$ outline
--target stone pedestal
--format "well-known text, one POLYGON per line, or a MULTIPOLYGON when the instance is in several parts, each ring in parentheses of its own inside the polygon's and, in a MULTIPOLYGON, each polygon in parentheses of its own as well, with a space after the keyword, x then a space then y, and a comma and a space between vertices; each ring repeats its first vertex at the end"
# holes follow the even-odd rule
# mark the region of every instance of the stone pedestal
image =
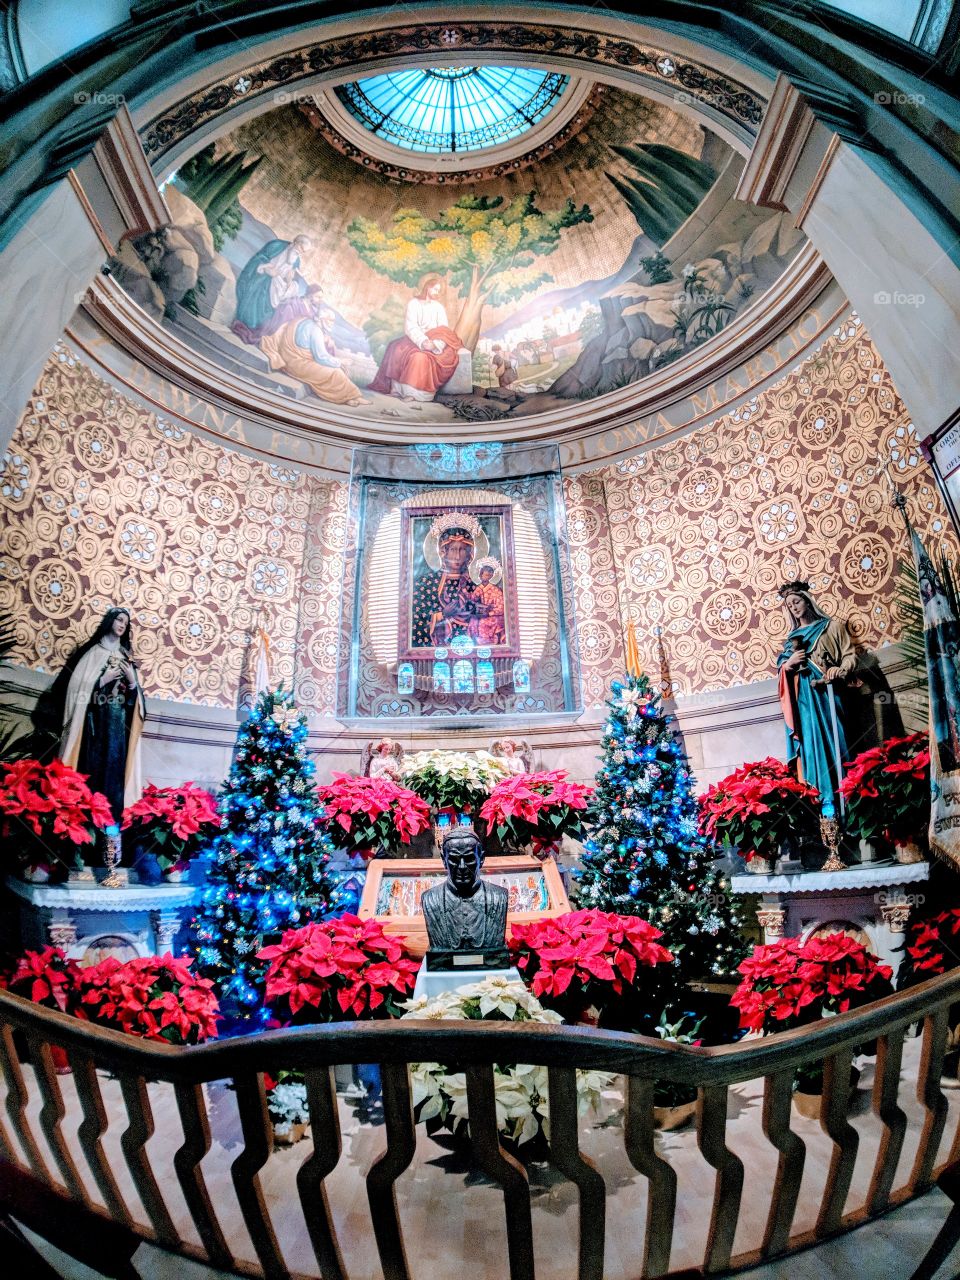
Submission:
POLYGON ((23 948, 38 949, 51 945, 60 946, 69 957, 81 963, 93 963, 111 953, 123 958, 181 952, 183 929, 192 912, 198 889, 190 884, 149 886, 129 885, 118 888, 105 888, 94 880, 58 885, 30 884, 11 877, 5 883, 18 900, 23 948))
POLYGON ((924 884, 929 874, 929 863, 905 864, 886 862, 848 868, 839 872, 809 872, 785 875, 736 874, 730 879, 733 893, 762 895, 757 915, 766 943, 785 937, 807 937, 821 930, 856 932, 874 954, 896 972, 902 958, 902 942, 912 908, 923 902, 924 884))
POLYGON ((451 376, 441 389, 442 394, 471 394, 473 390, 473 379, 472 354, 467 348, 461 348, 458 352, 458 365, 451 376))

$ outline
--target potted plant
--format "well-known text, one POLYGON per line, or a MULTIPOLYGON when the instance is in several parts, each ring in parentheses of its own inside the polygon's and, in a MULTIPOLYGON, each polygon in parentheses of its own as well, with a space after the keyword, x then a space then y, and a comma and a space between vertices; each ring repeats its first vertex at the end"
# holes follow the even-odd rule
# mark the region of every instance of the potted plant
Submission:
MULTIPOLYGON (((822 937, 786 938, 755 947, 754 952, 737 967, 743 977, 730 1002, 740 1011, 740 1027, 763 1035, 807 1025, 892 994, 891 967, 880 963, 861 943, 840 932, 822 937)), ((819 1117, 823 1080, 822 1065, 813 1062, 798 1070, 794 1082, 794 1102, 802 1115, 819 1117)))
POLYGON ((161 788, 148 783, 139 801, 123 810, 122 829, 129 832, 129 841, 134 845, 134 868, 142 884, 158 884, 164 875, 174 883, 187 868, 189 861, 220 827, 221 821, 214 796, 191 781, 178 786, 161 788))
POLYGON ((519 972, 539 1000, 570 1022, 588 1022, 616 1029, 636 1031, 651 1029, 656 1012, 663 1007, 664 994, 671 984, 674 955, 660 942, 661 932, 642 918, 588 909, 511 926, 510 948, 519 972))
MULTIPOLYGON (((653 1111, 655 1128, 670 1131, 682 1128, 689 1124, 696 1112, 698 1091, 696 1086, 670 1081, 656 1080, 654 1088, 654 1102, 653 1111)), ((655 1029, 657 1035, 665 1041, 678 1044, 697 1045, 701 1043, 700 1034, 704 1019, 693 1021, 693 1015, 685 1014, 672 1023, 667 1021, 667 1014, 664 1010, 655 1029), (689 1029, 684 1029, 688 1019, 693 1023, 689 1029)))
POLYGON ((701 833, 718 844, 726 842, 740 852, 750 871, 759 874, 769 874, 784 845, 793 846, 798 836, 815 833, 819 792, 813 787, 797 779, 788 765, 771 756, 761 761, 746 764, 712 786, 699 799, 701 833))
POLYGON ((191 971, 192 958, 167 955, 138 957, 122 963, 113 956, 79 971, 77 1014, 94 1022, 146 1039, 177 1045, 192 1045, 216 1036, 219 1005, 211 980, 199 977, 191 971))
MULTIPOLYGON (((554 1024, 562 1022, 559 1014, 544 1008, 522 983, 502 976, 493 976, 435 997, 421 997, 406 1004, 402 1017, 411 1020, 478 1020, 554 1024)), ((549 1123, 548 1074, 545 1066, 494 1064, 494 1083, 500 1139, 506 1149, 524 1161, 549 1158, 545 1130, 549 1123)), ((433 1138, 445 1130, 463 1144, 469 1137, 465 1072, 450 1065, 419 1063, 410 1066, 416 1122, 425 1124, 426 1132, 433 1138)), ((577 1071, 577 1091, 580 1114, 598 1107, 603 1089, 611 1087, 614 1077, 602 1071, 577 1071)))
POLYGON ((884 841, 893 846, 896 861, 907 863, 922 861, 924 856, 919 842, 924 839, 930 812, 930 761, 928 735, 924 733, 886 739, 879 747, 861 753, 849 765, 839 789, 847 802, 847 823, 852 831, 868 842, 884 841))
POLYGON ((281 1070, 276 1078, 268 1076, 265 1080, 268 1111, 273 1125, 274 1141, 275 1146, 292 1146, 304 1138, 309 1130, 310 1119, 306 1086, 301 1074, 293 1070, 281 1070))
POLYGON ((400 1002, 412 991, 419 968, 398 938, 386 935, 380 922, 345 915, 284 932, 279 943, 262 949, 256 958, 269 962, 265 977, 265 998, 278 1018, 293 1025, 401 1016, 400 1002))
POLYGON ((17 870, 31 879, 63 878, 69 871, 83 866, 82 847, 93 844, 96 831, 112 826, 113 818, 106 797, 90 789, 85 776, 56 759, 46 764, 28 757, 0 767, 0 830, 13 849, 17 870))
POLYGON ((555 851, 564 835, 579 837, 583 830, 583 817, 592 793, 592 787, 569 781, 565 770, 511 775, 497 783, 480 808, 480 817, 491 834, 495 834, 502 844, 508 844, 516 848, 531 847, 534 856, 545 858, 555 851))
POLYGON ((373 858, 379 851, 393 849, 398 843, 407 844, 430 825, 430 810, 428 804, 413 791, 397 783, 387 776, 362 777, 336 772, 331 783, 317 788, 318 798, 324 807, 325 827, 334 845, 349 855, 357 855, 364 859, 373 858))
MULTIPOLYGON (((4 977, 0 984, 12 993, 48 1008, 58 1009, 62 1012, 75 1013, 79 988, 80 968, 76 961, 67 957, 61 947, 49 946, 40 951, 28 951, 20 958, 12 971, 4 977)), ((60 1046, 50 1045, 53 1062, 58 1074, 69 1073, 70 1067, 66 1053, 60 1046)))
POLYGON ((509 767, 504 761, 485 751, 471 753, 435 750, 407 754, 403 760, 400 772, 401 781, 425 801, 435 813, 445 809, 463 813, 476 813, 498 782, 509 776, 509 767))

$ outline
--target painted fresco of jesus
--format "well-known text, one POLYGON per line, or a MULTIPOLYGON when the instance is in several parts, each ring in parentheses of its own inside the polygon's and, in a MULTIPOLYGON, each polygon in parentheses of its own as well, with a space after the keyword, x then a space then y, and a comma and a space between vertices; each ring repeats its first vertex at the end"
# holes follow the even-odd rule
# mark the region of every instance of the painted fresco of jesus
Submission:
POLYGON ((413 401, 432 401, 440 388, 451 378, 457 367, 462 341, 449 326, 446 311, 440 299, 444 289, 444 280, 439 275, 428 275, 422 282, 418 294, 407 303, 404 324, 404 335, 390 342, 385 351, 375 378, 369 385, 369 390, 413 401))

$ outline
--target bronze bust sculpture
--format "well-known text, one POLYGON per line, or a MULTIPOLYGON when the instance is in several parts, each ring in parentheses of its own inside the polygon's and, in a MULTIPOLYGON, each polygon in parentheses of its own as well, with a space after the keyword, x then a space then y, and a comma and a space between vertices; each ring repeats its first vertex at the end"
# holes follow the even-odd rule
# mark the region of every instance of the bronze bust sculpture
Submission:
POLYGON ((470 828, 460 827, 451 830, 443 840, 441 855, 448 875, 444 882, 426 891, 421 900, 431 952, 493 951, 505 948, 508 893, 504 888, 481 879, 480 872, 483 861, 482 845, 470 828))

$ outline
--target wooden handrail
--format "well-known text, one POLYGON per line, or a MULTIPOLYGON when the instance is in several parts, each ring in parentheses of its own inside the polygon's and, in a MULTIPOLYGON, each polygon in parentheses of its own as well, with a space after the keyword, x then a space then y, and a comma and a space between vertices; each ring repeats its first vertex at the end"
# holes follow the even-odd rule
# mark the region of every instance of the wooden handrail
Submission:
MULTIPOLYGON (((379 1066, 385 1124, 350 1193, 351 1232, 356 1233, 357 1204, 366 1201, 367 1232, 386 1280, 422 1280, 422 1259, 410 1246, 403 1189, 422 1155, 410 1068, 421 1061, 445 1064, 463 1080, 472 1162, 502 1193, 506 1264, 511 1280, 532 1280, 553 1257, 537 1257, 536 1205, 526 1168, 499 1135, 496 1063, 513 1062, 544 1068, 550 1115, 547 1160, 578 1196, 577 1241, 565 1272, 586 1280, 607 1276, 605 1241, 635 1235, 636 1280, 677 1274, 676 1262, 689 1266, 692 1229, 703 1275, 752 1264, 839 1233, 926 1190, 945 1164, 939 1148, 960 1149, 960 1126, 940 1086, 952 1003, 960 1002, 960 969, 869 1005, 797 1030, 718 1047, 678 1045, 643 1036, 533 1023, 386 1021, 289 1028, 186 1048, 138 1040, 0 991, 0 1065, 6 1096, 0 1132, 0 1161, 96 1221, 109 1218, 127 1232, 241 1277, 350 1280, 353 1265, 344 1248, 336 1196, 347 1162, 333 1067, 366 1062, 379 1066), (591 1158, 577 1114, 577 1070, 604 1071, 623 1078, 622 1156, 646 1185, 646 1212, 623 1218, 595 1157, 591 1158), (304 1074, 313 1138, 298 1163, 277 1165, 264 1076, 293 1068, 304 1074), (660 1144, 653 1119, 657 1085, 666 1083, 696 1092, 696 1132, 678 1146, 660 1144), (794 1123, 791 1102, 794 1075, 800 1067, 823 1066, 819 1135, 794 1123), (867 1132, 848 1116, 852 1060, 866 1045, 875 1045, 876 1065, 867 1132), (758 1081, 746 1128, 757 1162, 772 1161, 758 1204, 753 1164, 742 1148, 745 1130, 730 1123, 732 1087, 758 1081), (225 1082, 232 1092, 230 1138, 214 1140, 210 1116, 225 1082), (296 1211, 316 1271, 292 1265, 289 1214, 296 1211), (65 1050, 74 1075, 69 1083, 58 1075, 51 1046, 65 1050), (907 1146, 910 1166, 900 1175, 897 1162, 907 1146), (921 1030, 920 1041, 905 1041, 913 1024, 921 1030), (817 1136, 817 1161, 807 1159, 817 1136)), ((446 1277, 470 1266, 471 1258, 444 1257, 431 1275, 446 1277)))
POLYGON ((181 1047, 137 1039, 36 1004, 0 989, 0 1023, 26 1032, 41 1031, 47 1040, 69 1050, 91 1053, 98 1064, 173 1082, 198 1082, 230 1076, 234 1070, 271 1071, 282 1057, 285 1066, 300 1069, 364 1062, 397 1063, 428 1061, 482 1064, 496 1060, 604 1071, 695 1086, 738 1083, 822 1059, 912 1023, 960 999, 960 968, 857 1009, 777 1034, 719 1046, 678 1045, 654 1037, 602 1030, 595 1027, 451 1020, 423 1022, 411 1019, 322 1024, 265 1031, 260 1034, 181 1047))

